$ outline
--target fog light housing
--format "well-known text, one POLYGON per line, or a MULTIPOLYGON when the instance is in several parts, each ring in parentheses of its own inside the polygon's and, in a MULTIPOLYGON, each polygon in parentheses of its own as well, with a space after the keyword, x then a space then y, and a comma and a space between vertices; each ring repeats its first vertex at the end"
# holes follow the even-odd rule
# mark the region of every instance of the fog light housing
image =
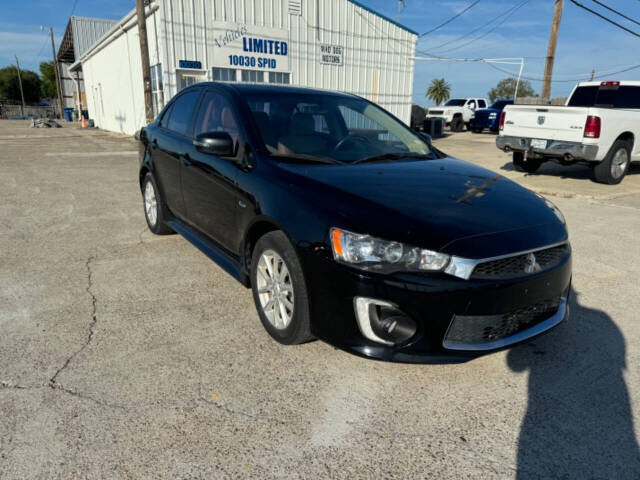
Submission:
POLYGON ((366 338, 375 342, 390 346, 404 343, 411 339, 415 334, 417 330, 417 325, 412 319, 393 304, 386 301, 363 297, 356 297, 354 300, 354 307, 358 326, 361 332, 366 338))

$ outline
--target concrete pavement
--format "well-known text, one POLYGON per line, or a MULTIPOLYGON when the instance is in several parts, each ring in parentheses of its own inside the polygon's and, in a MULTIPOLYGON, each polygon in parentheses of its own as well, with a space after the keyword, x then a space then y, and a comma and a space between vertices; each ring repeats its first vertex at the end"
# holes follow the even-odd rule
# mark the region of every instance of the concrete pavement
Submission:
POLYGON ((137 180, 135 141, 100 131, 28 129, 23 122, 0 121, 0 419, 0 479, 108 478, 570 478, 639 478, 640 364, 640 304, 637 281, 640 266, 640 175, 632 175, 616 188, 594 184, 581 173, 545 173, 530 177, 508 169, 506 156, 493 147, 493 137, 460 134, 436 141, 439 149, 484 165, 528 186, 548 192, 567 217, 574 251, 574 298, 571 320, 535 342, 458 365, 403 365, 361 359, 318 342, 287 348, 272 341, 259 322, 250 293, 179 236, 156 237, 147 232, 137 180))

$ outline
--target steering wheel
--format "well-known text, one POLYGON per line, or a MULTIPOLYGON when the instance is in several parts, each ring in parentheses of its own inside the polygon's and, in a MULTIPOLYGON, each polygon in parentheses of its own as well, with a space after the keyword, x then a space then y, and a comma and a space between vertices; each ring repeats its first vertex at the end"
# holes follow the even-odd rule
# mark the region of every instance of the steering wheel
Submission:
POLYGON ((365 143, 369 144, 370 140, 364 135, 354 134, 356 135, 348 135, 344 137, 338 142, 334 148, 335 152, 341 150, 348 142, 365 143))

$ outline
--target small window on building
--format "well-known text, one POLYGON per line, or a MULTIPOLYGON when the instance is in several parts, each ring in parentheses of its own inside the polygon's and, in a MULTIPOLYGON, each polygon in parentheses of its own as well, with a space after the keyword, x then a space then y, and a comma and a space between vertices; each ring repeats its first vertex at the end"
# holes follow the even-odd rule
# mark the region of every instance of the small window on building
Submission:
POLYGON ((228 82, 236 82, 236 70, 227 68, 219 68, 215 67, 212 69, 213 77, 213 81, 228 82))
POLYGON ((153 116, 156 117, 164 105, 163 86, 162 72, 162 68, 161 64, 157 64, 150 67, 152 90, 152 100, 153 116))
POLYGON ((290 73, 278 72, 269 72, 269 83, 282 84, 290 84, 290 73))
POLYGON ((260 71, 250 70, 241 70, 241 78, 243 82, 258 83, 264 83, 264 72, 260 71))

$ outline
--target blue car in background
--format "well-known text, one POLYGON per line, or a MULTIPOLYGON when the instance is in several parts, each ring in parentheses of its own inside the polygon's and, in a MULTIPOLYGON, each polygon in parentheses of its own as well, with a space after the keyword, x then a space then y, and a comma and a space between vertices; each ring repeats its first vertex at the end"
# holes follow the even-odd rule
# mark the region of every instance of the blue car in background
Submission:
POLYGON ((481 133, 486 128, 490 129, 493 132, 498 132, 500 115, 505 106, 513 104, 513 100, 496 100, 489 108, 485 109, 476 110, 474 115, 469 122, 469 129, 475 133, 481 133))

